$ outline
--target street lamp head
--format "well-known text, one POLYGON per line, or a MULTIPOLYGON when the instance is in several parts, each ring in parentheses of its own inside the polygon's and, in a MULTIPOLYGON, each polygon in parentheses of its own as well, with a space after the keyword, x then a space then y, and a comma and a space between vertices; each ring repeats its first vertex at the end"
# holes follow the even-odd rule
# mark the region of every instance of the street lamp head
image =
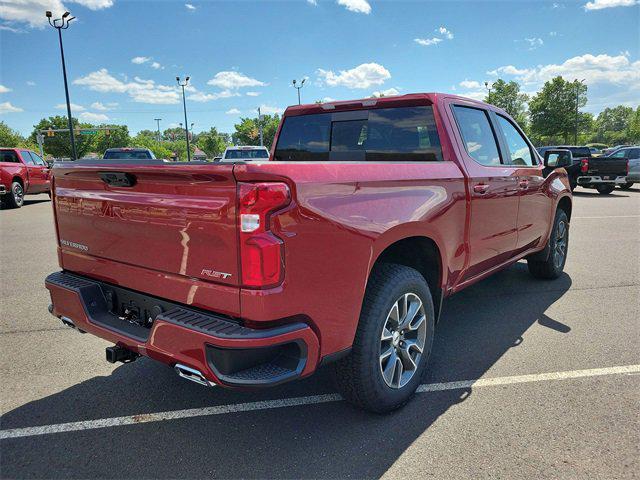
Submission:
POLYGON ((187 82, 189 82, 190 78, 188 75, 185 80, 187 82))
POLYGON ((296 82, 295 78, 292 82, 294 86, 295 86, 297 82, 296 82))
POLYGON ((70 12, 66 11, 62 16, 63 19, 69 16, 70 14, 70 12))
POLYGON ((179 82, 180 82, 180 77, 178 76, 176 76, 176 81, 179 82))
POLYGON ((301 82, 301 85, 305 85, 304 84, 306 80, 306 78, 303 78, 301 82))
POLYGON ((46 11, 46 16, 47 18, 51 18, 52 16, 52 12, 50 11, 46 11))

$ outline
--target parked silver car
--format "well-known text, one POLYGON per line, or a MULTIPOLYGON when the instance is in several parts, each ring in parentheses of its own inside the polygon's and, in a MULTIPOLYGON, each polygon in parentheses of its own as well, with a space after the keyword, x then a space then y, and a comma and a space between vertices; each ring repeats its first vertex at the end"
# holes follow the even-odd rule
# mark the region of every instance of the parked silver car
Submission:
POLYGON ((630 189, 634 183, 640 183, 640 146, 622 147, 607 157, 605 158, 626 158, 628 161, 628 174, 626 178, 626 183, 620 185, 620 189, 630 189))

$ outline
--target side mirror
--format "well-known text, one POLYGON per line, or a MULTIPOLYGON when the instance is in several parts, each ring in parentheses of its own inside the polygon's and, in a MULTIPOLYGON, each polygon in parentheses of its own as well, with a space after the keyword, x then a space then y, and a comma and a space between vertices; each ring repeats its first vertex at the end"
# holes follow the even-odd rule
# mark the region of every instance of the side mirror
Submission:
POLYGON ((562 168, 566 167, 571 166, 573 161, 572 154, 569 150, 559 149, 553 149, 545 151, 544 156, 544 166, 548 168, 562 168))

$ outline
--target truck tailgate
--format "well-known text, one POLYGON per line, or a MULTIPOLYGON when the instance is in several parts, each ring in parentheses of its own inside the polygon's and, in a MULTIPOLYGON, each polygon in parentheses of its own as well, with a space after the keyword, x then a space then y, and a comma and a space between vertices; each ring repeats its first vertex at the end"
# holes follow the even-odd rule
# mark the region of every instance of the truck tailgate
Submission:
POLYGON ((627 173, 627 160, 618 158, 591 158, 587 161, 589 166, 588 171, 589 176, 590 175, 604 176, 611 175, 613 179, 616 176, 625 176, 627 173))
POLYGON ((236 184, 233 174, 233 165, 202 165, 161 163, 147 164, 77 161, 54 167, 55 191, 55 210, 60 247, 65 252, 98 258, 164 273, 229 285, 236 285, 238 281, 237 236, 235 224, 236 184))

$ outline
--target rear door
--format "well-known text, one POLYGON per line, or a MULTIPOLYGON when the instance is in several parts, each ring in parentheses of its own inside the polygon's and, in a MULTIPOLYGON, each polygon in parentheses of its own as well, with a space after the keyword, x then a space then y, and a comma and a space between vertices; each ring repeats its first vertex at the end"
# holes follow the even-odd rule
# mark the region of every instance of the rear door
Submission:
POLYGON ((517 170, 504 163, 499 146, 498 137, 490 118, 489 111, 479 108, 474 104, 466 105, 457 103, 450 106, 458 128, 456 132, 458 143, 462 148, 460 153, 469 177, 471 201, 469 244, 470 242, 469 263, 464 279, 469 279, 503 263, 513 256, 516 248, 519 193, 517 170))
MULTIPOLYGON (((238 263, 236 217, 236 184, 233 174, 233 165, 200 165, 163 162, 159 160, 139 161, 116 161, 88 161, 67 162, 54 166, 55 192, 55 210, 61 250, 63 255, 83 258, 90 257, 98 263, 110 262, 143 268, 160 277, 167 274, 231 285, 238 284, 238 263)), ((113 282, 126 284, 127 279, 116 278, 113 282)))
POLYGON ((518 251, 523 251, 536 245, 547 235, 549 228, 553 202, 545 193, 544 186, 543 167, 533 149, 523 133, 516 124, 506 117, 495 113, 497 128, 501 133, 505 149, 504 156, 505 161, 514 168, 518 181, 519 203, 517 221, 517 242, 516 247, 518 251))

